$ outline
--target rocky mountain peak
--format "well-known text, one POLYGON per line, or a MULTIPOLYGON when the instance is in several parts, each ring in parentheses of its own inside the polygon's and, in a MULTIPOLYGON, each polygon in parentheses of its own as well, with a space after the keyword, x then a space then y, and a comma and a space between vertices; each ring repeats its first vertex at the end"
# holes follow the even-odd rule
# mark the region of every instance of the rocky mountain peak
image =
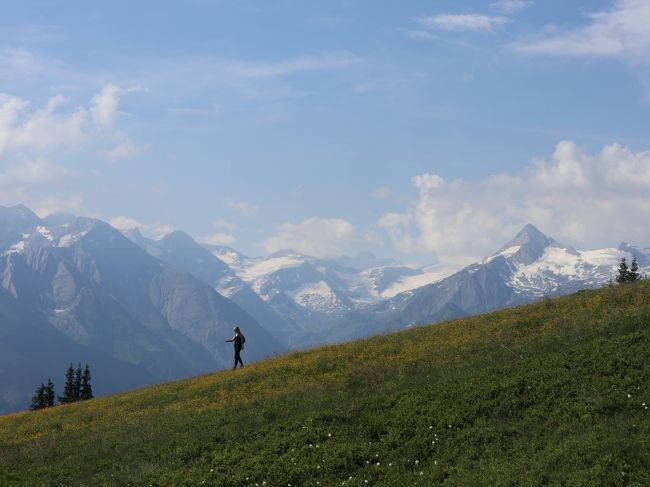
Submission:
POLYGON ((495 255, 501 255, 519 264, 527 265, 539 259, 549 247, 561 248, 572 254, 578 254, 575 250, 558 242, 542 233, 538 228, 531 224, 526 224, 517 234, 517 235, 502 247, 495 255))

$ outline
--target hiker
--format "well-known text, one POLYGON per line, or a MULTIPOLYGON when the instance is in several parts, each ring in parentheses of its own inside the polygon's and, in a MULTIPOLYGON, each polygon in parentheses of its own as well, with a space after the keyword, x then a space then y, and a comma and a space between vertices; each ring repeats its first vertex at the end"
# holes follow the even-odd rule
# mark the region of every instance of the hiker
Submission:
POLYGON ((234 360, 235 360, 233 369, 236 369, 238 362, 242 367, 244 366, 241 358, 240 353, 244 348, 245 338, 243 334, 241 333, 240 329, 237 325, 234 329, 235 334, 232 339, 226 341, 226 343, 233 342, 234 346, 234 353, 235 351, 234 360))

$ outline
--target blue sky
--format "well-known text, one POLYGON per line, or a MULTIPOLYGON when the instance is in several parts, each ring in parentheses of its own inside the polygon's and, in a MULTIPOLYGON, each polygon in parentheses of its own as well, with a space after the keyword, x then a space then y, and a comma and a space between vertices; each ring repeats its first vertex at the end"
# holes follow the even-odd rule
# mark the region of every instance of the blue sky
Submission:
POLYGON ((650 0, 577 1, 392 1, 362 0, 298 1, 198 0, 182 2, 10 2, 0 17, 0 205, 21 202, 44 214, 58 210, 101 217, 122 228, 138 225, 151 235, 178 227, 198 238, 225 243, 254 256, 290 246, 311 254, 333 255, 367 249, 408 262, 468 261, 494 251, 528 221, 563 242, 582 248, 617 244, 621 239, 650 246, 650 227, 645 223, 650 210, 650 33, 650 0))

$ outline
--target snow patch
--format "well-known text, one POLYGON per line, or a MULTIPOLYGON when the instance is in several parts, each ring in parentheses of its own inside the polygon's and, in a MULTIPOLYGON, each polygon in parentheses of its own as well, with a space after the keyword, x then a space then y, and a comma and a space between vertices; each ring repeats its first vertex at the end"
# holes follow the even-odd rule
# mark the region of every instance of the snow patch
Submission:
POLYGON ((247 259, 241 254, 231 249, 216 249, 211 254, 218 258, 225 263, 232 269, 239 274, 243 273, 244 268, 247 263, 247 259))
POLYGON ((88 232, 88 230, 86 230, 71 234, 65 235, 60 238, 57 247, 67 247, 72 245, 79 240, 85 236, 88 232))
POLYGON ((286 268, 296 267, 301 265, 305 262, 297 257, 282 256, 264 260, 257 261, 243 269, 243 273, 240 277, 245 281, 250 282, 259 278, 286 268))
POLYGON ((344 306, 328 284, 323 281, 307 284, 287 294, 299 305, 314 311, 331 311, 334 309, 343 309, 344 306))
POLYGON ((569 252, 566 248, 554 247, 548 247, 537 261, 530 264, 517 266, 510 281, 510 285, 518 292, 532 293, 534 295, 541 295, 554 292, 560 287, 578 281, 582 286, 595 286, 606 282, 614 275, 621 257, 625 254, 613 248, 609 248, 587 251, 569 252))
POLYGON ((418 275, 410 276, 406 276, 397 280, 394 284, 379 294, 383 298, 391 298, 401 293, 419 288, 431 284, 438 282, 454 273, 455 270, 446 269, 448 270, 440 270, 436 272, 428 272, 418 275))
POLYGON ((500 256, 507 258, 513 255, 521 249, 521 245, 517 245, 502 250, 495 254, 482 260, 480 263, 485 264, 500 256))
POLYGON ((49 229, 43 226, 38 226, 36 230, 39 234, 40 234, 47 240, 51 242, 54 240, 54 237, 49 229))
POLYGON ((25 250, 26 244, 25 240, 22 240, 12 245, 8 250, 3 253, 3 256, 13 254, 22 254, 25 250))

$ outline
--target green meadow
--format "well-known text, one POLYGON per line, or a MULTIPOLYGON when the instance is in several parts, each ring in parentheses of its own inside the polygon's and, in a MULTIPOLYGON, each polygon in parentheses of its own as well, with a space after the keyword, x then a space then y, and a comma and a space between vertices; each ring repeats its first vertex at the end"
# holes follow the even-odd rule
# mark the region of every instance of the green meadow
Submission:
POLYGON ((650 281, 592 290, 513 309, 413 329, 371 339, 288 354, 244 367, 65 406, 0 417, 0 485, 231 486, 271 486, 542 485, 650 485, 650 360, 650 281))

